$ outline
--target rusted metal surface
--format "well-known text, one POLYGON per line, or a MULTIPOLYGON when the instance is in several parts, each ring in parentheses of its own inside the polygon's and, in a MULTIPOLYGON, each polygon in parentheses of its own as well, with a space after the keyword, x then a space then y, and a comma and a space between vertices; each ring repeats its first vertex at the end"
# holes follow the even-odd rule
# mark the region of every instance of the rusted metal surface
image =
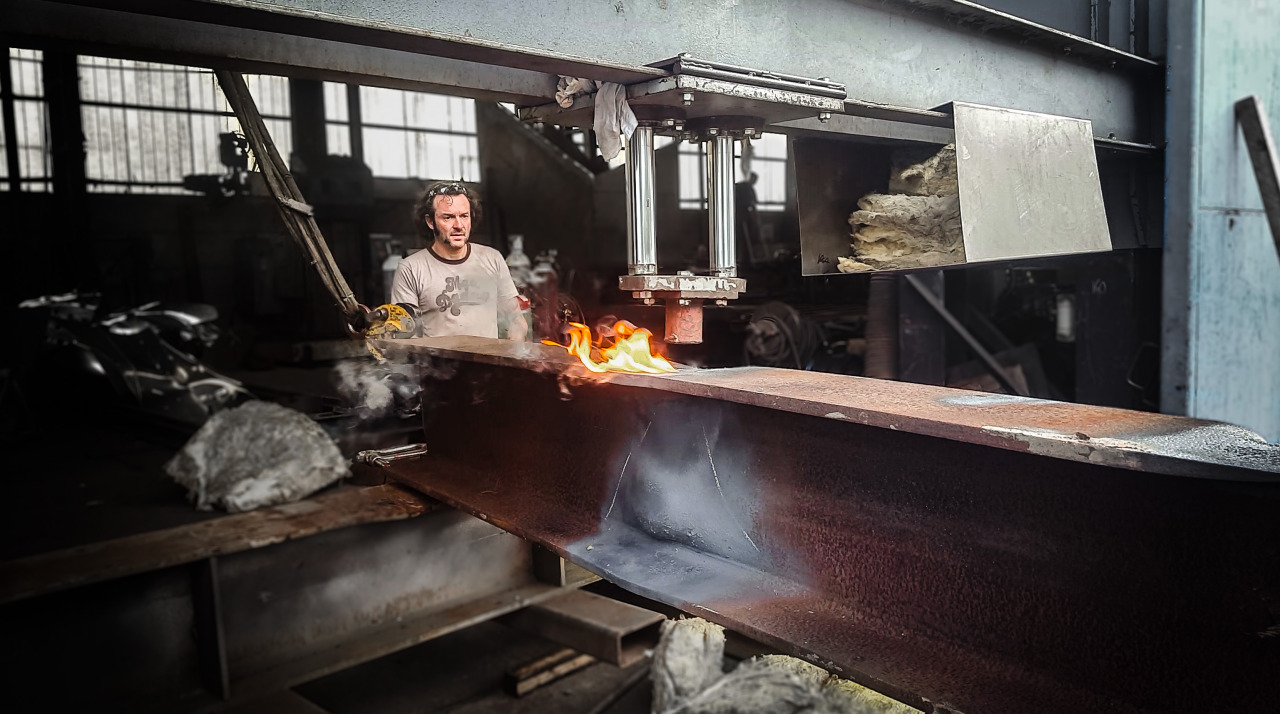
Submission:
POLYGON ((703 308, 702 299, 686 299, 668 298, 665 302, 665 329, 663 338, 666 342, 674 344, 698 344, 702 342, 703 308))
POLYGON ((664 377, 609 375, 605 381, 565 375, 565 360, 553 351, 483 340, 403 344, 399 348, 462 359, 453 379, 435 385, 443 407, 427 425, 428 458, 388 469, 390 477, 536 542, 638 594, 699 614, 924 709, 976 712, 1266 710, 1280 694, 1280 541, 1280 491, 1274 448, 1209 422, 912 385, 767 369, 686 372, 664 377), (1206 433, 1231 447, 1219 452, 1206 433))
POLYGON ((619 289, 623 291, 638 292, 668 293, 674 296, 689 298, 720 299, 735 299, 746 290, 746 282, 745 278, 731 277, 688 275, 619 275, 619 289))
POLYGON ((625 668, 644 659, 646 650, 652 650, 658 643, 660 623, 666 619, 662 614, 600 595, 579 590, 572 590, 540 604, 529 607, 504 619, 504 624, 533 633, 615 665, 625 668))
MULTIPOLYGON (((599 378, 610 383, 755 406, 1061 459, 1165 474, 1232 480, 1280 482, 1280 445, 1270 444, 1246 429, 1214 421, 933 386, 766 367, 745 367, 713 370, 683 369, 671 375, 610 374, 599 378)), ((395 355, 425 355, 591 378, 559 349, 548 346, 472 337, 447 337, 379 342, 379 346, 395 355)))
POLYGON ((417 494, 391 485, 364 488, 343 488, 298 502, 85 545, 0 563, 0 604, 121 577, 271 545, 353 525, 411 518, 441 506, 417 494))

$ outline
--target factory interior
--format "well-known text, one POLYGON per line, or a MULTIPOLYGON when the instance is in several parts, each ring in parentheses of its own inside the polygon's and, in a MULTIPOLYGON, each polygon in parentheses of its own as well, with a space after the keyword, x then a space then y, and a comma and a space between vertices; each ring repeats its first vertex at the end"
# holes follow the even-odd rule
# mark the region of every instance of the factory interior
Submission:
POLYGON ((1175 712, 1274 711, 1280 698, 1280 175, 1280 0, 471 0, 7 0, 0 4, 0 234, 0 312, 9 328, 0 353, 0 434, 7 460, 0 511, 0 658, 7 711, 565 714, 1175 712))

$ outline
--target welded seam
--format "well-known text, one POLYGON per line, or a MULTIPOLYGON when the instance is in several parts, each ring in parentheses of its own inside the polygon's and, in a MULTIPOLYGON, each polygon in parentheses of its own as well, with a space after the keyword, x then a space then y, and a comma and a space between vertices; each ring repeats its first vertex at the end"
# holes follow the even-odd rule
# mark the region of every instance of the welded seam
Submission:
POLYGON ((708 438, 706 432, 705 426, 702 426, 702 432, 708 458, 713 474, 713 478, 719 492, 727 513, 734 522, 735 526, 739 527, 744 536, 757 552, 761 551, 751 538, 746 529, 741 527, 736 518, 732 509, 729 505, 718 478, 718 472, 714 464, 708 438))
POLYGON ((628 453, 623 466, 620 472, 610 505, 604 517, 605 521, 608 519, 614 507, 630 459, 634 451, 640 448, 653 422, 649 421, 642 435, 635 448, 628 453))

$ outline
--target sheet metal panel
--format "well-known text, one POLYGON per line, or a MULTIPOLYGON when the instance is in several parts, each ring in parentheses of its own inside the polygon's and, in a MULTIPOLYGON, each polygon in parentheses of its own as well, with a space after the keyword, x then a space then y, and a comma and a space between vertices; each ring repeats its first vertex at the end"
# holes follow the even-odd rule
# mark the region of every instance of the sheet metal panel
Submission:
POLYGON ((1112 249, 1102 195, 1090 121, 958 103, 954 105, 958 178, 966 262, 1105 251, 1112 249))

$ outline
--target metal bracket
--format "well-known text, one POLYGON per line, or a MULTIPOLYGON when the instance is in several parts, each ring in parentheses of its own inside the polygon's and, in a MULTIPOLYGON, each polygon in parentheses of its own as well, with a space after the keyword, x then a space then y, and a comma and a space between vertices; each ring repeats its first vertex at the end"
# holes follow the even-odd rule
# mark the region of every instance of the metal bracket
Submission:
POLYGON ((366 450, 357 453, 354 459, 355 462, 380 467, 388 467, 393 461, 416 459, 427 454, 428 450, 426 444, 420 443, 406 445, 378 450, 366 450))
POLYGON ((279 197, 279 202, 286 207, 294 210, 307 216, 314 216, 314 210, 312 206, 308 204, 292 199, 285 197, 279 197))
POLYGON ((741 293, 746 291, 746 280, 742 278, 676 274, 678 275, 633 275, 619 276, 619 290, 633 292, 633 297, 640 298, 653 298, 655 295, 635 295, 634 293, 664 293, 660 297, 666 297, 716 299, 736 299, 741 293))
POLYGON ((1259 96, 1251 95, 1235 103, 1235 116, 1241 127, 1254 170, 1265 211, 1278 255, 1280 255, 1280 163, 1265 111, 1259 96))

